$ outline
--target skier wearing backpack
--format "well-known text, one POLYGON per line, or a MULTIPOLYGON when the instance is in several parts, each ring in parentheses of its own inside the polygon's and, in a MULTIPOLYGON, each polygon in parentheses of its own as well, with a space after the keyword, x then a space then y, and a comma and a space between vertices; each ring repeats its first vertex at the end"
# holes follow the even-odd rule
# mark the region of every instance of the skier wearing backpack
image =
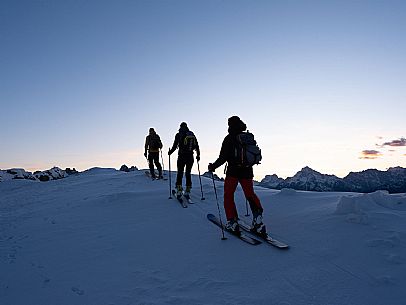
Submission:
POLYGON ((191 175, 191 170, 193 166, 194 160, 194 150, 196 150, 196 160, 199 161, 200 159, 200 151, 197 139, 192 131, 190 131, 186 123, 182 121, 179 131, 176 135, 172 147, 168 152, 168 155, 170 155, 178 148, 177 170, 176 187, 176 195, 179 197, 183 195, 182 181, 183 177, 183 173, 185 172, 186 183, 186 187, 184 195, 189 197, 192 186, 191 175))
POLYGON ((248 201, 253 215, 252 228, 259 233, 265 233, 266 229, 262 218, 263 209, 259 199, 255 193, 253 187, 253 164, 258 164, 261 158, 259 149, 253 139, 253 135, 249 133, 243 133, 246 129, 246 124, 237 116, 233 116, 228 119, 228 135, 224 138, 218 159, 213 163, 209 164, 208 169, 211 173, 226 162, 227 162, 226 178, 224 184, 224 205, 227 221, 226 228, 238 233, 240 230, 238 223, 238 215, 234 199, 234 193, 239 182, 241 184, 244 194, 248 201), (241 138, 247 135, 252 135, 252 140, 259 151, 259 155, 256 160, 246 161, 247 157, 241 143, 241 138))
POLYGON ((163 178, 162 173, 162 167, 159 161, 159 152, 160 150, 163 146, 159 136, 155 131, 154 128, 150 128, 149 131, 149 135, 146 135, 144 156, 148 160, 151 177, 154 179, 156 178, 154 167, 154 163, 157 168, 158 172, 158 179, 162 179, 163 178))

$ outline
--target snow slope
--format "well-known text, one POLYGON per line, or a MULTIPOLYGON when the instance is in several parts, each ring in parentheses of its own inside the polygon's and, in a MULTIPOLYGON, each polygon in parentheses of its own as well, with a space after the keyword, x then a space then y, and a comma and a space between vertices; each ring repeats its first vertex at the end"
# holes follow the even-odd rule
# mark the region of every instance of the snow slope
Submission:
MULTIPOLYGON (((231 236, 225 241, 221 240, 221 230, 206 220, 206 213, 218 214, 212 182, 209 178, 202 177, 205 201, 200 201, 199 177, 193 176, 195 204, 184 210, 175 199, 170 200, 168 181, 151 181, 140 171, 126 173, 110 169, 92 169, 79 175, 48 182, 21 180, 4 181, 0 183, 0 305, 57 305, 92 304, 96 305, 147 304, 277 304, 281 305, 296 304, 405 304, 406 296, 406 196, 379 192, 370 194, 301 192, 288 189, 279 191, 256 187, 265 210, 265 221, 274 235, 290 245, 290 250, 280 250, 268 245, 250 246, 231 236)), ((245 218, 245 202, 240 187, 235 195, 241 218, 245 218)), ((218 192, 222 203, 222 182, 216 182, 218 192)))

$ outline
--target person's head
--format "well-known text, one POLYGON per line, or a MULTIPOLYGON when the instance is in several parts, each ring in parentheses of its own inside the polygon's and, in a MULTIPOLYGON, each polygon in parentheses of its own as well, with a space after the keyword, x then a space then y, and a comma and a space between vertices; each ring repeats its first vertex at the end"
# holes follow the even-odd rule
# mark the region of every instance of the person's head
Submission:
POLYGON ((154 134, 155 132, 154 128, 151 127, 149 130, 149 134, 154 134))
POLYGON ((184 132, 189 130, 186 122, 182 122, 180 125, 179 131, 183 131, 184 132))
POLYGON ((228 127, 229 132, 238 132, 236 133, 242 132, 246 130, 246 124, 237 116, 233 116, 229 118, 228 119, 228 123, 229 129, 228 127))

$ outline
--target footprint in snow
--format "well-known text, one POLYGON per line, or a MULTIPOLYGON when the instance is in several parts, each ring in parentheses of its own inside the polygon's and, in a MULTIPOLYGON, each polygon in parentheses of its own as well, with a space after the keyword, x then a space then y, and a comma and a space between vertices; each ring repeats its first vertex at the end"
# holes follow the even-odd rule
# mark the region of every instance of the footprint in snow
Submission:
POLYGON ((81 288, 76 287, 72 287, 71 290, 75 293, 79 295, 84 295, 84 290, 79 289, 81 288))
POLYGON ((393 254, 387 254, 386 258, 386 262, 387 261, 392 264, 396 265, 403 264, 403 258, 399 255, 395 254, 391 253, 393 254))

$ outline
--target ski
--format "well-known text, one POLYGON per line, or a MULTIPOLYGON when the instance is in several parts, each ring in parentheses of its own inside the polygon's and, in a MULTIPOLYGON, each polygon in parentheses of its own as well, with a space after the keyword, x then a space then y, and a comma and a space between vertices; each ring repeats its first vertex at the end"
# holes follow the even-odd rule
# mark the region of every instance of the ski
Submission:
POLYGON ((253 228, 245 222, 241 220, 238 221, 240 228, 247 232, 248 232, 260 238, 269 244, 280 249, 286 249, 290 247, 286 244, 282 242, 277 240, 269 235, 268 233, 262 234, 255 232, 257 231, 250 230, 253 228))
POLYGON ((167 180, 169 179, 165 177, 159 178, 159 177, 157 173, 155 173, 155 177, 154 178, 152 177, 150 172, 149 171, 145 171, 146 176, 152 179, 153 180, 167 180))
POLYGON ((183 195, 183 196, 186 200, 188 203, 189 204, 194 204, 194 202, 191 198, 190 195, 186 194, 183 195))
POLYGON ((177 190, 172 190, 172 193, 176 198, 179 202, 183 208, 187 208, 188 206, 184 200, 183 200, 182 196, 177 196, 176 191, 177 190))
POLYGON ((209 221, 210 221, 221 228, 222 227, 223 227, 223 229, 228 232, 232 235, 242 240, 243 241, 252 245, 258 245, 262 243, 261 241, 251 237, 241 232, 238 234, 235 233, 230 230, 227 230, 223 224, 223 226, 221 225, 220 221, 215 215, 211 214, 207 214, 207 217, 209 221))
POLYGON ((156 177, 152 177, 150 172, 149 171, 145 171, 145 175, 150 178, 150 179, 154 181, 155 180, 157 180, 156 177))

